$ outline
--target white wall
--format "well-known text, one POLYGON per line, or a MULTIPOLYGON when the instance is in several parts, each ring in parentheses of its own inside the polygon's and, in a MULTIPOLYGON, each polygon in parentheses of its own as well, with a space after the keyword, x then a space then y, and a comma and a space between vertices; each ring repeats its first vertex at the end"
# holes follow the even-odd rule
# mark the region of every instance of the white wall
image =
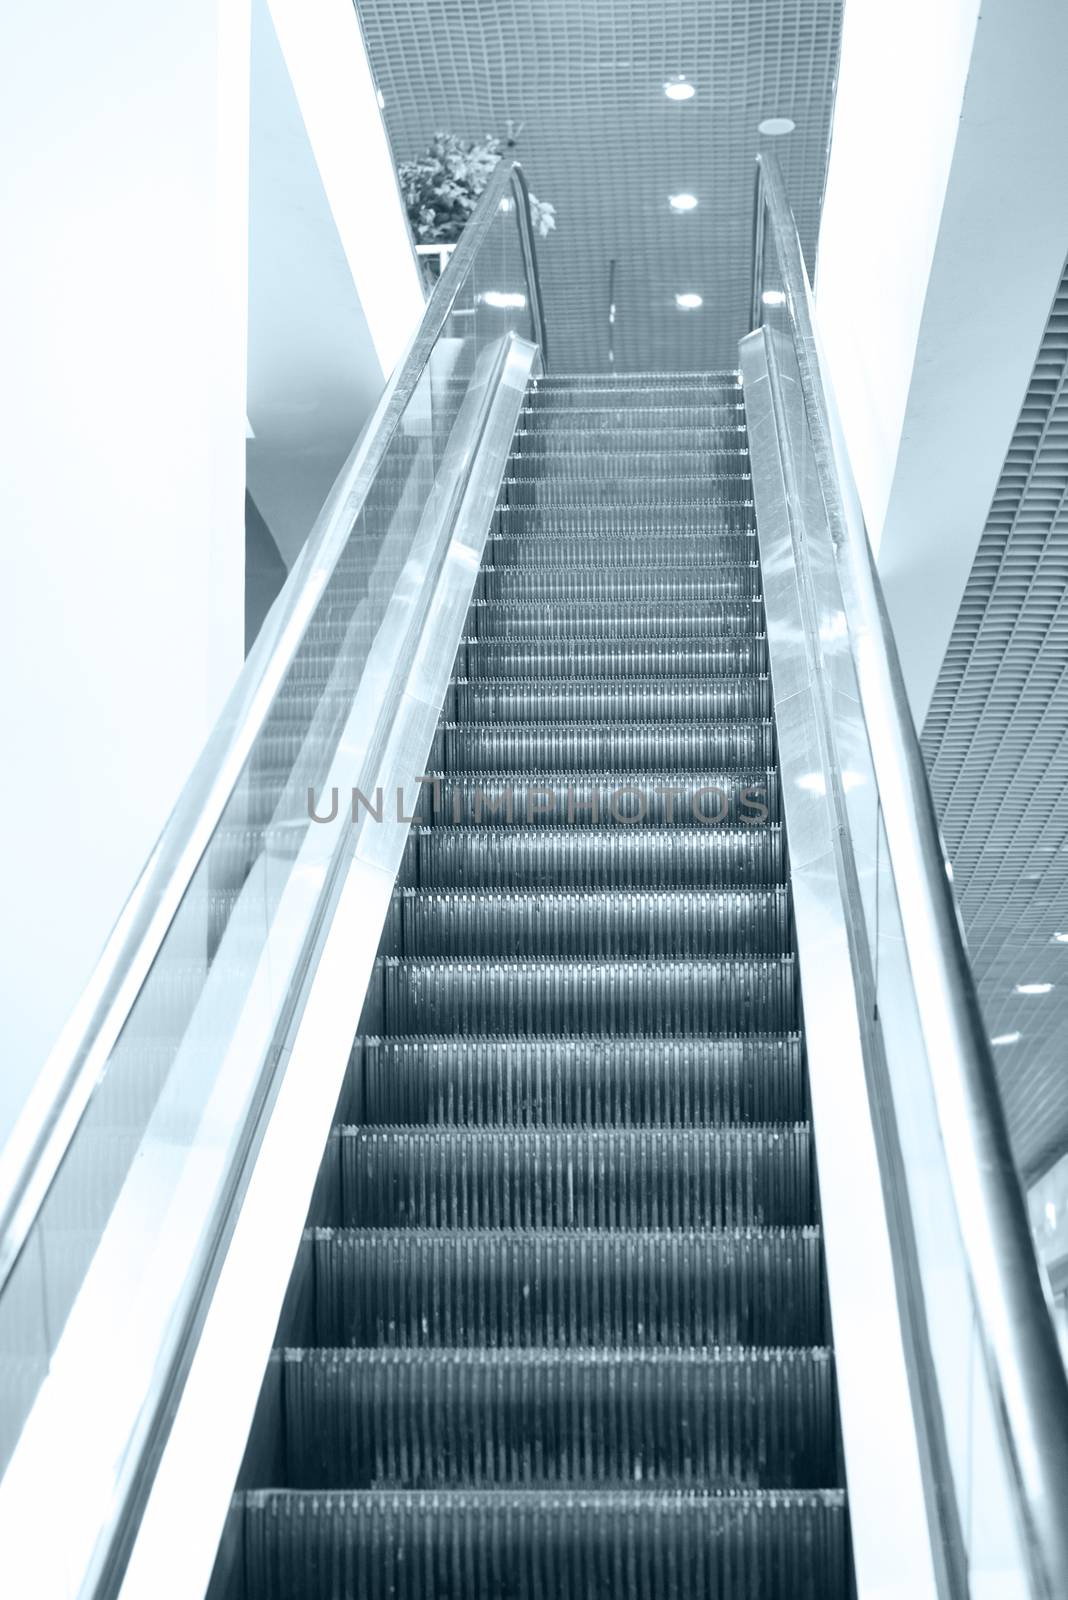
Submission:
POLYGON ((423 299, 391 162, 351 0, 320 0, 302 9, 299 28, 283 9, 287 41, 297 52, 288 65, 266 0, 253 0, 250 177, 248 410, 255 436, 248 444, 248 486, 287 563, 292 564, 380 392, 383 383, 423 310, 423 299), (308 50, 307 30, 331 69, 322 73, 308 50), (317 131, 319 158, 313 148, 308 127, 317 131), (343 52, 341 74, 332 67, 338 52, 343 52), (341 99, 332 113, 329 99, 334 93, 341 99), (304 114, 291 71, 304 96, 304 114), (388 278, 380 280, 377 265, 384 264, 388 278))
POLYGON ((818 246, 817 301, 822 339, 830 363, 853 468, 874 545, 881 536, 912 373, 917 339, 954 148, 980 0, 849 0, 844 9, 842 44, 825 196, 818 246))
POLYGON ((391 373, 422 313, 423 296, 397 184, 394 165, 353 0, 268 0, 270 11, 354 283, 384 373, 391 373))
POLYGON ((1062 81, 1068 54, 1068 9, 1061 0, 895 0, 849 0, 817 272, 819 317, 855 472, 896 632, 914 715, 923 723, 1068 250, 1068 105, 1062 81))
POLYGON ((0 24, 0 199, 5 243, 0 255, 0 513, 5 565, 0 643, 0 739, 7 775, 0 792, 3 894, 0 900, 0 966, 4 981, 0 1139, 81 989, 242 660, 248 89, 248 0, 185 0, 178 6, 146 6, 142 0, 39 0, 32 5, 4 7, 0 24))

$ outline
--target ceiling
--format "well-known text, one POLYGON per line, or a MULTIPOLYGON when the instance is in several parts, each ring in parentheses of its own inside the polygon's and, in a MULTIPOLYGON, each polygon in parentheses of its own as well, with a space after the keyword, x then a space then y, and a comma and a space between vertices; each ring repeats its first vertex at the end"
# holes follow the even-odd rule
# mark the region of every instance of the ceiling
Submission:
POLYGON ((1018 1163, 1026 1181, 1037 1177, 1068 1149, 1068 944, 1054 941, 1054 933, 1068 934, 1068 268, 1058 290, 933 696, 922 739, 987 1021, 992 1037, 1019 1035, 1018 1041, 996 1046, 995 1059, 1018 1163), (1020 995, 1016 983, 1052 983, 1046 994, 1020 995))
POLYGON ((823 187, 843 0, 404 0, 357 0, 395 154, 399 160, 418 153, 437 130, 474 138, 523 123, 518 150, 535 194, 557 207, 557 230, 538 245, 552 364, 556 371, 599 371, 608 368, 609 264, 615 259, 615 371, 735 368, 738 340, 748 329, 754 158, 762 142, 774 142, 784 167, 806 252, 811 259, 823 187), (796 131, 774 141, 761 141, 756 125, 772 115, 792 118, 796 131), (683 73, 698 91, 687 103, 668 100, 663 83, 683 73), (671 212, 667 196, 682 191, 695 193, 700 204, 688 215, 671 212), (705 298, 702 309, 683 313, 674 304, 679 291, 696 291, 705 298))

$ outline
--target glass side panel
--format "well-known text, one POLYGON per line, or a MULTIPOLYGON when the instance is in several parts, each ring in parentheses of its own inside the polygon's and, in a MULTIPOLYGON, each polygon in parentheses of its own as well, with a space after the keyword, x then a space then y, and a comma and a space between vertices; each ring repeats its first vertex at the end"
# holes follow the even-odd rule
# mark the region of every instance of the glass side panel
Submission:
MULTIPOLYGON (((809 429, 788 308, 780 301, 778 266, 771 251, 765 269, 763 314, 780 370, 782 400, 804 556, 802 575, 812 629, 819 641, 825 703, 833 748, 829 754, 845 810, 844 865, 858 913, 858 981, 875 1020, 885 1059, 898 1152, 885 1154, 891 1187, 904 1180, 907 1204, 901 1208, 918 1277, 921 1353, 917 1369, 927 1377, 928 1425, 952 1482, 937 1484, 940 1495, 949 1490, 960 1531, 971 1594, 1009 1599, 1029 1593, 1024 1556, 1013 1514, 1004 1450, 974 1308, 974 1298, 935 1102, 933 1076, 940 1064, 928 1058, 905 945, 898 892, 890 862, 869 735, 864 718, 847 619, 852 607, 848 565, 835 543, 809 429)), ((916 1399, 925 1393, 921 1375, 916 1399)))
POLYGON ((460 467, 457 424, 476 375, 487 371, 506 333, 533 334, 514 202, 506 201, 496 216, 419 379, 244 768, 113 1051, 0 1300, 0 1473, 6 1468, 59 1344, 76 1317, 130 1355, 129 1392, 115 1396, 115 1440, 129 1438, 148 1389, 149 1362, 179 1329, 273 1067, 276 1048, 346 831, 317 827, 310 810, 326 818, 335 786, 343 808, 353 786, 366 790, 378 753, 384 696, 397 692, 397 667, 410 658, 443 549, 442 499, 460 467))

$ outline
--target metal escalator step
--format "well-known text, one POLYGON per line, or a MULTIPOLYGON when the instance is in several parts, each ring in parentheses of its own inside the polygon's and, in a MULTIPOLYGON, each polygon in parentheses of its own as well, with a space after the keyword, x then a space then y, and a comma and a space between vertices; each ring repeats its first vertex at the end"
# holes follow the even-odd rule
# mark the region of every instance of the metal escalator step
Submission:
POLYGON ((483 1347, 487 1349, 704 1347, 720 1344, 801 1347, 823 1340, 822 1249, 818 1227, 786 1229, 734 1229, 698 1233, 314 1230, 309 1241, 314 1261, 316 1345, 382 1348, 483 1347))
POLYGON ((520 413, 520 430, 530 440, 545 438, 565 441, 575 433, 588 437, 608 435, 615 440, 646 436, 650 433, 670 436, 675 429, 701 434, 705 432, 740 428, 744 425, 745 413, 740 391, 735 388, 730 394, 689 403, 667 397, 646 397, 646 402, 627 405, 614 404, 610 397, 595 397, 587 404, 558 406, 549 401, 527 403, 520 413))
POLYGON ((706 634, 692 637, 607 639, 526 640, 519 644, 495 638, 461 640, 456 671, 473 679, 483 678, 544 679, 565 675, 571 680, 623 675, 630 679, 665 675, 706 677, 766 675, 768 668, 767 645, 764 636, 711 638, 706 634))
POLYGON ((711 392, 740 393, 740 379, 736 369, 721 369, 713 371, 696 371, 685 373, 571 374, 552 374, 536 379, 529 390, 530 397, 539 403, 545 399, 560 403, 576 398, 581 401, 595 395, 604 394, 624 402, 645 394, 662 396, 676 400, 679 395, 705 395, 711 392))
POLYGON ((563 455, 584 455, 606 450, 616 455, 653 451, 667 453, 686 452, 724 444, 736 449, 748 449, 748 438, 743 403, 732 407, 696 409, 674 408, 651 409, 637 414, 625 409, 614 413, 618 419, 609 429, 604 422, 605 413, 580 413, 569 410, 565 427, 553 431, 546 427, 547 409, 523 409, 514 438, 514 449, 518 455, 538 454, 550 459, 563 455))
POLYGON ((420 887, 504 887, 520 884, 530 887, 696 888, 721 885, 774 885, 785 881, 784 836, 779 826, 717 827, 628 827, 616 823, 598 827, 445 826, 416 829, 411 842, 411 881, 420 887))
MULTIPOLYGON (((742 471, 717 473, 710 471, 675 472, 669 479, 653 474, 643 477, 628 473, 617 478, 599 477, 595 486, 595 499, 601 505, 675 507, 722 501, 736 504, 752 501, 751 475, 742 471)), ((501 487, 502 497, 507 504, 537 507, 552 505, 574 505, 594 495, 583 496, 579 480, 545 478, 544 474, 529 478, 505 475, 501 487)))
POLYGON ((332 1220, 351 1227, 703 1229, 755 1225, 797 1225, 815 1222, 808 1124, 731 1126, 699 1129, 653 1128, 428 1129, 397 1127, 340 1128, 340 1216, 332 1220))
POLYGON ((592 767, 637 771, 734 767, 766 767, 775 760, 774 724, 769 720, 737 720, 720 722, 666 723, 592 722, 574 726, 546 723, 440 723, 431 748, 430 763, 447 771, 552 769, 588 771, 592 767))
POLYGON ((633 683, 623 676, 574 681, 572 676, 544 677, 529 680, 477 678, 455 680, 450 689, 448 713, 452 721, 503 722, 563 721, 581 723, 612 719, 640 722, 751 719, 767 719, 772 709, 769 677, 720 678, 712 682, 670 676, 658 680, 650 676, 633 683))
POLYGON ((793 957, 770 958, 723 958, 715 960, 494 960, 384 959, 379 966, 384 1023, 369 1022, 372 1031, 409 1034, 472 1033, 675 1036, 730 1032, 792 1032, 798 1024, 793 957))
POLYGON ((355 1043, 341 1116, 351 1123, 444 1126, 705 1126, 722 1123, 795 1123, 806 1115, 802 1048, 798 1034, 674 1040, 599 1038, 414 1037, 362 1038, 355 1043))
POLYGON ((656 534, 624 535, 592 545, 590 539, 566 535, 551 535, 535 538, 492 534, 486 545, 486 560, 497 569, 582 565, 595 561, 600 567, 636 567, 644 563, 646 569, 705 567, 712 565, 747 565, 756 559, 755 536, 746 532, 712 532, 702 529, 656 534))
POLYGON ((603 825, 631 832, 654 826, 698 826, 711 829, 781 822, 781 800, 778 772, 771 764, 740 770, 637 770, 633 768, 605 772, 603 758, 593 770, 571 771, 544 769, 536 771, 471 769, 463 773, 443 772, 434 766, 423 778, 418 820, 431 824, 523 824, 530 827, 586 827, 603 825))
POLYGON ((638 638, 708 635, 762 635, 764 630, 763 605, 758 599, 735 599, 671 604, 660 601, 644 604, 589 600, 580 602, 563 600, 539 603, 474 601, 468 613, 466 632, 479 638, 527 639, 560 641, 567 638, 620 640, 638 638))
POLYGON ((833 1361, 825 1347, 774 1350, 724 1347, 705 1350, 497 1350, 491 1354, 468 1350, 285 1350, 282 1359, 288 1485, 296 1488, 626 1487, 638 1482, 666 1487, 815 1488, 835 1485, 833 1361))
POLYGON ((509 459, 506 471, 508 479, 589 486, 594 494, 602 481, 657 478, 667 482, 677 476, 714 479, 748 472, 749 454, 747 447, 735 438, 722 442, 707 438, 690 446, 672 441, 667 447, 653 448, 646 443, 630 450, 618 448, 614 441, 612 448, 597 449, 595 444, 583 448, 524 448, 518 442, 509 459))
POLYGON ((499 889, 473 890, 403 889, 395 893, 391 908, 396 954, 411 957, 501 956, 614 958, 779 954, 788 944, 789 898, 786 888, 706 889, 608 889, 564 890, 499 889))
POLYGON ((757 598, 761 593, 761 571, 756 562, 741 566, 711 563, 687 568, 662 568, 647 557, 646 562, 628 568, 620 565, 598 566, 482 567, 475 592, 482 598, 516 603, 550 601, 616 601, 647 604, 702 602, 757 598))
POLYGON ((320 1493, 277 1490, 247 1494, 239 1503, 243 1517, 248 1600, 350 1600, 355 1596, 387 1596, 394 1600, 698 1600, 847 1600, 848 1538, 845 1496, 839 1491, 702 1493, 638 1490, 498 1491, 320 1493))
POLYGON ((686 505, 665 505, 655 501, 625 506, 598 503, 591 496, 579 503, 546 507, 501 504, 495 512, 495 525, 499 533, 538 540, 565 536, 599 543, 619 537, 658 536, 669 534, 699 533, 711 539, 730 533, 755 533, 755 517, 752 501, 701 498, 686 505))

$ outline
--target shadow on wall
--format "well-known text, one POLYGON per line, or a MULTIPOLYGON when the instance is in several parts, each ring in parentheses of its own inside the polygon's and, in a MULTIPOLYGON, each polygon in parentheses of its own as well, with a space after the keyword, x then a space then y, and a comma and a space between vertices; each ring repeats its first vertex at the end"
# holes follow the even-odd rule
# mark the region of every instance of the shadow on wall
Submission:
POLYGON ((245 504, 245 652, 247 656, 273 603, 287 578, 287 568, 269 527, 249 494, 246 490, 245 504))

